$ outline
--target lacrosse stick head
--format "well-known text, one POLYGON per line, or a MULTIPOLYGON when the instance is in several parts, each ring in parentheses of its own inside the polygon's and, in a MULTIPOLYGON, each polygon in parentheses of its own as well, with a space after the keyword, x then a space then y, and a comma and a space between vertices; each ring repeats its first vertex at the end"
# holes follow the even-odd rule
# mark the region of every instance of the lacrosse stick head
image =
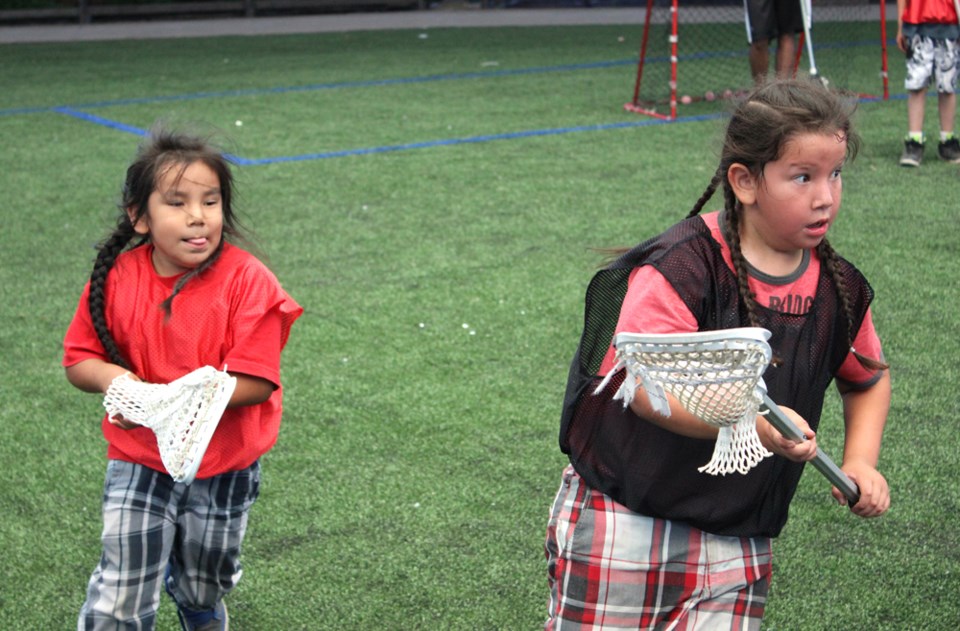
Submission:
POLYGON ((236 379, 224 371, 219 371, 210 366, 204 366, 168 384, 153 384, 136 381, 127 373, 115 378, 106 392, 103 404, 110 417, 121 415, 126 419, 151 429, 156 435, 160 456, 165 468, 175 481, 190 484, 195 477, 210 441, 236 386, 236 379))
POLYGON ((768 342, 771 333, 763 328, 753 327, 682 334, 646 334, 620 333, 613 338, 618 362, 611 374, 622 367, 627 371, 623 384, 614 397, 623 400, 626 406, 633 400, 638 385, 642 385, 654 409, 664 417, 669 417, 670 410, 666 392, 676 398, 686 410, 703 421, 720 429, 713 457, 701 470, 713 474, 735 472, 746 473, 770 453, 760 443, 754 424, 763 395, 762 375, 773 355, 768 342))

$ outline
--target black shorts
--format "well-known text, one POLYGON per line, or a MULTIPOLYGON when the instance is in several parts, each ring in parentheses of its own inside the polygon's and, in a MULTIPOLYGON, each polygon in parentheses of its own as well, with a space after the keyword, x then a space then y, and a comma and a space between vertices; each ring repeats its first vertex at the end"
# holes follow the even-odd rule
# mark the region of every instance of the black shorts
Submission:
POLYGON ((744 0, 748 43, 777 38, 782 34, 795 34, 803 31, 803 22, 800 4, 801 0, 744 0))

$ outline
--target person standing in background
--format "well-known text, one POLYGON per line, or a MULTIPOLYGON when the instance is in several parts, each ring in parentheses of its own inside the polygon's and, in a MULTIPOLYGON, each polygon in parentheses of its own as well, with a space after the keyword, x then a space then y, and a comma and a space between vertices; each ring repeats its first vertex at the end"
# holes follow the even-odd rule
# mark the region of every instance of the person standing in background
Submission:
POLYGON ((777 39, 775 70, 777 78, 792 78, 794 71, 797 40, 796 35, 803 31, 803 19, 800 4, 801 0, 744 0, 745 19, 749 48, 749 62, 752 75, 756 84, 767 79, 770 53, 769 48, 771 40, 777 39))
POLYGON ((906 167, 919 167, 923 157, 925 141, 923 132, 926 92, 930 84, 935 81, 937 91, 940 132, 938 148, 939 157, 947 162, 960 163, 960 144, 954 132, 958 64, 960 60, 958 12, 955 0, 898 0, 898 15, 897 46, 906 54, 906 69, 905 88, 907 92, 908 132, 904 140, 904 148, 899 164, 906 167))

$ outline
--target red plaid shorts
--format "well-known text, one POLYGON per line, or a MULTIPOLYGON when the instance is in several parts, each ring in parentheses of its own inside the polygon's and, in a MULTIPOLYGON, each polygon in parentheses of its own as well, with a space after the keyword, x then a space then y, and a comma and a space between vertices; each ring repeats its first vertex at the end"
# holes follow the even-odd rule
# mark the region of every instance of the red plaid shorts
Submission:
POLYGON ((550 590, 549 617, 544 628, 553 631, 572 629, 743 630, 760 629, 772 571, 771 540, 765 537, 745 538, 713 535, 679 522, 647 517, 634 512, 586 485, 571 467, 566 468, 546 532, 546 552, 550 590))

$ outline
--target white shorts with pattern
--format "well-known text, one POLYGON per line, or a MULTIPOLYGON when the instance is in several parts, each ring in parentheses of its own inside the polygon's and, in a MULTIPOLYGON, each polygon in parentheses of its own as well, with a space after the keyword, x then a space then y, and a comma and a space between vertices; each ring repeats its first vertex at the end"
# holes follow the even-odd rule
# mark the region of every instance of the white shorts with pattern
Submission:
POLYGON ((935 39, 917 34, 909 38, 909 51, 906 62, 905 89, 909 91, 925 90, 935 78, 937 93, 948 94, 955 94, 957 83, 958 63, 960 63, 960 48, 957 40, 947 39, 935 39))

